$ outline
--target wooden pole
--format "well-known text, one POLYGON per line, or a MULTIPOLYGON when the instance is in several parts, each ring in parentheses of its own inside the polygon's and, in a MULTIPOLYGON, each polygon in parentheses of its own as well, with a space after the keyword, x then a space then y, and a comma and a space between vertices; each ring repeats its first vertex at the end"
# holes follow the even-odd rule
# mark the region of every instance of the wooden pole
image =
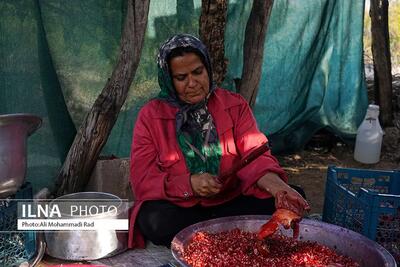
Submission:
POLYGON ((121 48, 118 62, 113 72, 111 77, 108 81, 81 125, 71 147, 57 179, 54 195, 59 196, 69 193, 81 191, 87 183, 101 151, 117 119, 120 110, 126 99, 128 91, 133 79, 139 63, 147 23, 147 19, 149 8, 149 0, 127 0, 128 7, 123 31, 121 39, 121 48))
POLYGON ((265 40, 269 19, 273 4, 273 0, 254 0, 251 12, 246 26, 243 56, 243 68, 241 80, 237 80, 238 91, 248 102, 251 107, 254 106, 258 91, 259 82, 261 77, 265 40))
POLYGON ((388 24, 388 11, 389 5, 388 0, 370 0, 371 34, 372 32, 372 50, 374 66, 374 84, 375 96, 377 103, 380 107, 380 119, 383 126, 393 126, 392 88, 391 61, 390 50, 390 46, 388 24))

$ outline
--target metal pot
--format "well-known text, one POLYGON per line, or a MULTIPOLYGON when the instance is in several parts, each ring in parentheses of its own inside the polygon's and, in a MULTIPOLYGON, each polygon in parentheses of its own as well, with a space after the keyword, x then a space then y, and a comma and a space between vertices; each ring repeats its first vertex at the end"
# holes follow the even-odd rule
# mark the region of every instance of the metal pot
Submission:
POLYGON ((42 122, 41 118, 31 114, 9 114, 5 115, 0 115, 0 198, 5 198, 16 193, 25 180, 27 162, 26 158, 27 150, 27 137, 40 127, 42 122))
MULTIPOLYGON (((45 231, 46 254, 56 258, 67 260, 94 260, 112 256, 122 252, 127 249, 128 239, 128 232, 112 230, 91 230, 89 231, 78 230, 74 231, 45 231)), ((109 200, 119 204, 118 210, 122 211, 117 214, 103 213, 96 215, 96 218, 113 219, 118 219, 127 218, 128 207, 124 207, 124 204, 119 197, 108 193, 100 192, 80 192, 62 196, 51 201, 50 205, 67 201, 80 201, 84 200, 93 201, 109 200)), ((76 219, 77 217, 71 216, 70 219, 76 219)), ((65 218, 64 214, 62 217, 65 218)))
MULTIPOLYGON (((348 256, 355 260, 363 267, 373 267, 377 266, 388 267, 397 267, 396 263, 392 255, 384 248, 375 242, 355 232, 335 225, 313 220, 303 219, 300 225, 300 240, 307 240, 314 241, 327 246, 340 254, 348 256)), ((179 232, 174 238, 171 245, 172 254, 177 261, 183 266, 189 266, 181 256, 181 252, 187 246, 195 232, 202 231, 214 233, 230 230, 236 228, 246 231, 252 232, 256 232, 271 216, 257 215, 250 215, 248 216, 236 216, 220 218, 206 221, 195 224, 188 227, 179 232)), ((288 230, 280 229, 283 235, 292 235, 292 230, 288 230)))

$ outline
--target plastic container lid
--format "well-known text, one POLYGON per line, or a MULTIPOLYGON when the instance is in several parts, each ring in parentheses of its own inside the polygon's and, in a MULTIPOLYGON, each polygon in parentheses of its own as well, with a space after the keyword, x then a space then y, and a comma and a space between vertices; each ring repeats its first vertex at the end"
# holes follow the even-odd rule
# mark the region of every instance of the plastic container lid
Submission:
POLYGON ((368 109, 373 110, 379 111, 379 106, 374 104, 370 104, 368 107, 368 109))

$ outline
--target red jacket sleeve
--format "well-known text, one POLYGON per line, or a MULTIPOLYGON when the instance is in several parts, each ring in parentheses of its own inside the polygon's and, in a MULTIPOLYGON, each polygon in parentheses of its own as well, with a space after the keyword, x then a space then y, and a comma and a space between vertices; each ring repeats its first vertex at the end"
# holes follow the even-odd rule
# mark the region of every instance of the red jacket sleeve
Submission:
MULTIPOLYGON (((242 157, 246 157, 250 152, 269 141, 268 140, 265 135, 259 131, 256 121, 250 108, 246 101, 240 96, 242 104, 232 109, 231 114, 232 117, 235 122, 234 136, 236 145, 239 152, 242 157)), ((242 193, 245 195, 253 195, 260 198, 270 197, 270 195, 256 185, 257 181, 268 172, 272 172, 278 175, 287 183, 287 177, 284 171, 280 166, 276 158, 271 155, 270 151, 268 151, 240 170, 237 175, 241 181, 242 193)))
POLYGON ((172 156, 168 161, 160 161, 160 150, 162 150, 162 143, 157 141, 163 140, 169 142, 161 136, 156 136, 162 132, 162 126, 153 119, 148 116, 146 110, 142 109, 139 113, 135 124, 131 151, 130 170, 130 176, 131 182, 136 199, 141 200, 151 200, 164 199, 176 202, 190 198, 193 194, 190 182, 190 173, 183 171, 176 175, 172 175, 164 169, 178 162, 180 158, 172 156))

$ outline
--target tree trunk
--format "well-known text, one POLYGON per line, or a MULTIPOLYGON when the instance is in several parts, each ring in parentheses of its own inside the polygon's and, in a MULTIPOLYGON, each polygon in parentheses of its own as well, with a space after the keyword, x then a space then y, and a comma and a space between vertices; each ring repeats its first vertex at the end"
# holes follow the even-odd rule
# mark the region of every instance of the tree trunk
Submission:
POLYGON ((380 118, 383 126, 389 126, 393 125, 392 89, 391 61, 388 24, 388 7, 389 5, 388 0, 371 0, 370 3, 371 28, 372 38, 372 50, 374 66, 374 81, 375 97, 380 108, 380 118))
POLYGON ((204 42, 207 47, 210 54, 211 61, 213 72, 213 79, 219 87, 223 81, 226 73, 227 61, 224 56, 224 37, 226 21, 227 11, 227 0, 202 0, 202 10, 200 18, 200 39, 204 42))
POLYGON ((133 79, 139 63, 147 22, 147 18, 149 7, 149 0, 127 0, 128 4, 126 18, 121 40, 121 48, 118 62, 110 78, 80 127, 71 147, 57 179, 56 189, 54 193, 58 196, 69 193, 81 191, 87 183, 93 169, 97 161, 99 155, 117 119, 120 110, 125 101, 128 91, 133 79))
POLYGON ((245 37, 243 52, 243 69, 241 79, 237 81, 237 90, 248 102, 252 108, 254 106, 258 91, 259 82, 261 77, 265 40, 268 23, 273 4, 273 0, 254 0, 251 12, 246 26, 245 37))

